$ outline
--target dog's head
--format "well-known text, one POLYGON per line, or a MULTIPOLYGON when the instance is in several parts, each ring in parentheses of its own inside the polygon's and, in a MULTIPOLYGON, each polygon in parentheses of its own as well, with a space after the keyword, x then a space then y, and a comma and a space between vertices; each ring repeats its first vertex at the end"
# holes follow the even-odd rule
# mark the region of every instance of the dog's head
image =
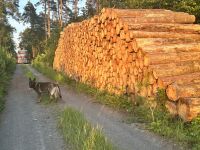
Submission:
POLYGON ((36 79, 35 78, 33 79, 29 78, 29 88, 34 88, 36 84, 36 79))

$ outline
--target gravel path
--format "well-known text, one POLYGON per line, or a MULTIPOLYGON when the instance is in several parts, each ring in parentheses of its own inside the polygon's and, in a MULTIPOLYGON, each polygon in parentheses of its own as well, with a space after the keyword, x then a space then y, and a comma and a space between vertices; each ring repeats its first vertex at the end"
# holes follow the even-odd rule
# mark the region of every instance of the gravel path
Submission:
MULTIPOLYGON (((124 116, 120 113, 100 104, 96 103, 89 97, 84 94, 78 93, 72 90, 71 90, 65 86, 61 86, 61 88, 64 104, 65 106, 69 106, 74 108, 82 112, 90 122, 94 125, 98 125, 102 127, 104 133, 112 142, 115 145, 121 150, 176 150, 180 148, 176 145, 168 141, 145 130, 142 130, 138 128, 136 124, 127 124, 123 122, 124 116)), ((40 81, 50 81, 50 80, 39 73, 29 66, 28 66, 31 71, 35 74, 40 81)), ((63 106, 63 102, 61 105, 63 106)))
POLYGON ((6 98, 6 102, 5 109, 0 115, 0 150, 62 150, 67 149, 63 141, 62 137, 57 130, 56 120, 55 119, 55 115, 53 115, 52 109, 45 107, 47 106, 41 105, 36 103, 37 95, 33 90, 28 88, 28 82, 27 78, 23 74, 23 70, 18 64, 14 75, 6 98))

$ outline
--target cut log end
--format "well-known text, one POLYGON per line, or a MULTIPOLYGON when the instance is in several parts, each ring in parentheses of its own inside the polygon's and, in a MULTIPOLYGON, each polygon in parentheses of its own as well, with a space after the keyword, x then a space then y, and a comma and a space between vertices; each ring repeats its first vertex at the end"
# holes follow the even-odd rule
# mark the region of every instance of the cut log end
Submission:
POLYGON ((172 84, 168 86, 166 90, 166 93, 169 99, 173 101, 177 101, 179 99, 177 91, 177 85, 176 84, 172 84))

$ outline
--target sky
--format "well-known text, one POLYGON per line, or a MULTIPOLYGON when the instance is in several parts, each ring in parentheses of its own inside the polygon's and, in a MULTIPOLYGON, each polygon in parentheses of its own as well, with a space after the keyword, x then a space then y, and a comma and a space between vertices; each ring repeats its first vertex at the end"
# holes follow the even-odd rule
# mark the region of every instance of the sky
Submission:
MULTIPOLYGON (((22 22, 18 22, 10 17, 9 20, 9 22, 16 30, 13 35, 13 38, 16 44, 18 50, 18 45, 20 40, 19 39, 19 33, 25 30, 28 26, 28 24, 23 24, 22 22)), ((29 0, 21 0, 19 2, 19 12, 22 13, 23 13, 23 10, 25 6, 29 0)), ((38 0, 30 0, 34 5, 38 0)), ((42 11, 41 10, 41 7, 36 10, 38 10, 42 11)))
MULTIPOLYGON (((30 25, 26 24, 22 23, 23 22, 18 22, 11 18, 8 19, 10 24, 15 28, 16 28, 16 30, 13 35, 13 38, 16 44, 17 51, 19 49, 18 46, 18 45, 20 41, 19 36, 20 32, 22 32, 30 25)), ((19 12, 22 13, 23 13, 24 10, 23 10, 28 1, 33 2, 31 3, 35 4, 40 0, 19 0, 19 12)), ((82 0, 79 4, 80 7, 83 7, 85 2, 85 0, 82 0)), ((40 6, 38 6, 36 10, 37 10, 37 12, 38 14, 41 10, 42 12, 42 7, 40 6)))

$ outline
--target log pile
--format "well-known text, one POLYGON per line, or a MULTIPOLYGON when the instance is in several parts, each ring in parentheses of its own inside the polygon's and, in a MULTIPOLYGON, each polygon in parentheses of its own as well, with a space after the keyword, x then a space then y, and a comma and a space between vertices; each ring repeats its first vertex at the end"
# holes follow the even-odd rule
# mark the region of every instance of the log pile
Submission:
POLYGON ((73 23, 67 26, 61 34, 58 46, 55 53, 54 64, 54 69, 65 72, 69 76, 75 79, 111 93, 120 94, 128 93, 129 94, 138 94, 145 97, 154 97, 158 88, 164 88, 170 100, 166 104, 166 106, 172 114, 181 116, 186 122, 197 116, 200 112, 200 83, 200 58, 200 25, 194 25, 195 17, 186 13, 178 12, 174 12, 169 10, 159 9, 128 9, 124 10, 120 9, 103 9, 99 15, 79 23, 73 23))

